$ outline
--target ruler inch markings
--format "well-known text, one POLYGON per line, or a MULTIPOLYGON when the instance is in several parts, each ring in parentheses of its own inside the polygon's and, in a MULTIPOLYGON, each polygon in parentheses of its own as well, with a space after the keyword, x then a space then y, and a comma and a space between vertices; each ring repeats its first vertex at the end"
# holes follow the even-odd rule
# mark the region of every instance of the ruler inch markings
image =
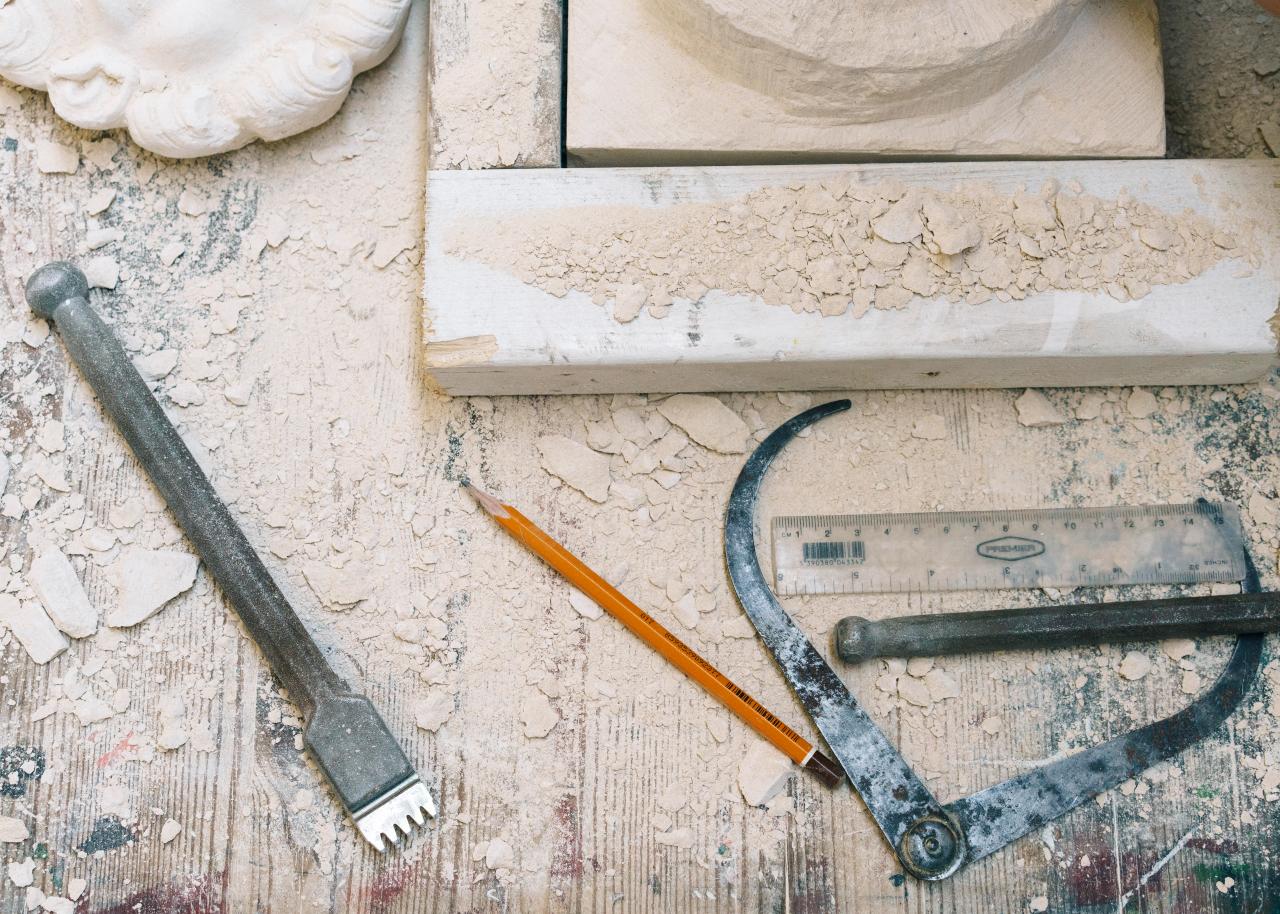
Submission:
POLYGON ((773 518, 771 525, 776 590, 781 594, 856 593, 1224 582, 1240 581, 1244 575, 1243 538, 1238 513, 1232 505, 1201 501, 1187 504, 874 514, 783 515, 773 518))

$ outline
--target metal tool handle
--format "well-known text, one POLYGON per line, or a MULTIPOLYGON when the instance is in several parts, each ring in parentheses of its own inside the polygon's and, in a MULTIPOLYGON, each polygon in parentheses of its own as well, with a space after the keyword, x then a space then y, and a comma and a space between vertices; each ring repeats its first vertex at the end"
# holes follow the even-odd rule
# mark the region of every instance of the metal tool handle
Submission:
POLYGON ((1109 604, 1056 605, 941 614, 904 616, 875 621, 853 616, 839 620, 834 636, 836 654, 845 662, 858 663, 877 657, 918 657, 1011 650, 1060 648, 1069 646, 1225 634, 1261 633, 1280 630, 1280 593, 1245 593, 1237 595, 1156 599, 1109 604))
POLYGON ((27 301, 37 314, 54 322, 71 356, 152 480, 214 579, 307 719, 319 701, 350 689, 333 670, 215 491, 180 436, 110 330, 87 301, 88 287, 84 274, 69 263, 57 262, 43 266, 27 283, 27 301))

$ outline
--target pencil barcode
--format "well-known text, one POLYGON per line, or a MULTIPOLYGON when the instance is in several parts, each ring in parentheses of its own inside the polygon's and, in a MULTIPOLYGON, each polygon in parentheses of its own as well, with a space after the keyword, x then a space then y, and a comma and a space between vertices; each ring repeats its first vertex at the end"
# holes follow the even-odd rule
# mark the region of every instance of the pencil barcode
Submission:
POLYGON ((812 563, 832 561, 860 561, 865 559, 865 549, 864 542, 860 540, 851 541, 828 541, 808 542, 803 544, 803 562, 812 563))
POLYGON ((727 679, 723 681, 735 695, 760 715, 786 735, 790 739, 796 741, 800 739, 799 735, 755 700, 750 695, 727 679))

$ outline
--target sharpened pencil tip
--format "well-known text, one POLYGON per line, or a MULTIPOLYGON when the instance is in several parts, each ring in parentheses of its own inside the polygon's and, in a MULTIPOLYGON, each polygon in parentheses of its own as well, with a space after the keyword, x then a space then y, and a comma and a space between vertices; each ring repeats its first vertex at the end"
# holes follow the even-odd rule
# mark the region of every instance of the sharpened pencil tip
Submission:
POLYGON ((491 495, 477 488, 468 481, 464 480, 462 486, 476 501, 482 507, 491 515, 497 517, 507 517, 509 513, 501 502, 491 495))

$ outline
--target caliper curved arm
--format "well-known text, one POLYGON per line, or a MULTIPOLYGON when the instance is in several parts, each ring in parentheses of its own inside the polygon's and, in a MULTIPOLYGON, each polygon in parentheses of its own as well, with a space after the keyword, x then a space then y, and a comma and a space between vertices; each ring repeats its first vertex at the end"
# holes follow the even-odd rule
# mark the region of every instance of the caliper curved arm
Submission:
MULTIPOLYGON (((730 498, 725 525, 725 552, 731 583, 745 611, 906 870, 920 879, 939 880, 954 874, 963 865, 986 856, 1162 760, 1168 759, 1213 731, 1237 707, 1255 678, 1261 654, 1262 635, 1241 635, 1226 666, 1212 687, 1179 713, 944 806, 938 801, 852 696, 847 687, 777 601, 762 572, 756 552, 755 509, 763 478, 773 460, 794 437, 818 420, 850 408, 848 399, 815 406, 784 423, 764 440, 743 466, 730 498)), ((1260 589, 1256 571, 1246 555, 1248 572, 1243 589, 1255 592, 1260 589)))

